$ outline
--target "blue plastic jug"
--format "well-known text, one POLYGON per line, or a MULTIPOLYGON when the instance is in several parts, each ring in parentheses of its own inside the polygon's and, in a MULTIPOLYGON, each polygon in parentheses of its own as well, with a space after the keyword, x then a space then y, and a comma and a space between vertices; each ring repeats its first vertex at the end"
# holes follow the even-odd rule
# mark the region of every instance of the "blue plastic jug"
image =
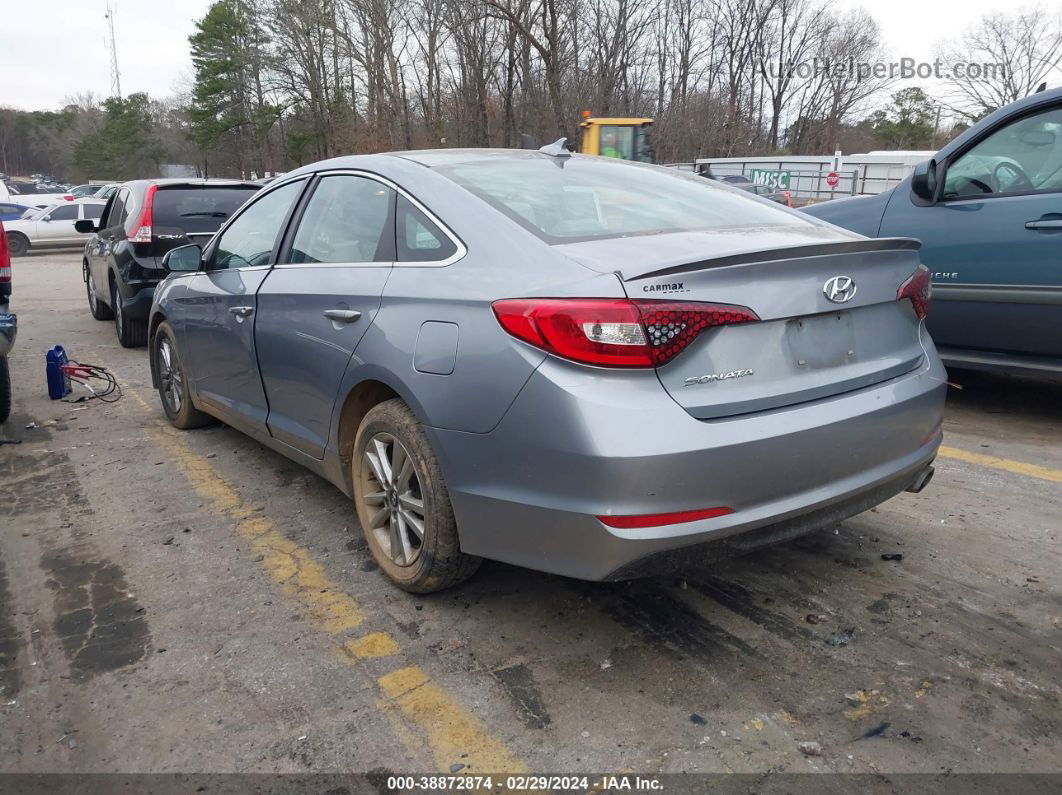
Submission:
POLYGON ((72 391, 69 376, 61 369, 68 363, 68 359, 62 346, 57 345, 46 352, 46 372, 49 397, 54 400, 62 399, 72 391))

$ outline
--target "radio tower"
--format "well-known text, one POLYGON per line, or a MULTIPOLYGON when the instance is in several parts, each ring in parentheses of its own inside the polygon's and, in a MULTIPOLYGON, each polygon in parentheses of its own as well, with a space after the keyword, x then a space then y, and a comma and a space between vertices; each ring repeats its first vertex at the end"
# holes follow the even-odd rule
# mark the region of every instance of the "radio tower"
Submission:
POLYGON ((114 18, 116 13, 116 9, 112 9, 108 2, 105 17, 108 21, 109 29, 109 45, 111 60, 111 95, 117 98, 121 98, 120 74, 118 64, 116 42, 114 28, 114 18))

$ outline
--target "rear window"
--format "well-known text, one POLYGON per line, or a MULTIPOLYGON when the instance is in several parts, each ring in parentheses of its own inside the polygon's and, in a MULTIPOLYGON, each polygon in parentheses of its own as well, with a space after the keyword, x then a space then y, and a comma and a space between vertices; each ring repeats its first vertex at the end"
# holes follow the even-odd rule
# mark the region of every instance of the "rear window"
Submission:
POLYGON ((456 182, 550 244, 626 236, 756 226, 814 225, 809 221, 777 208, 767 206, 703 178, 674 170, 574 156, 562 159, 536 153, 519 158, 472 162, 438 168, 438 172, 456 182))
POLYGON ((160 187, 154 196, 152 212, 152 224, 157 227, 178 228, 192 234, 213 233, 252 196, 257 192, 258 188, 237 186, 228 187, 210 186, 204 187, 183 186, 179 187, 160 187))

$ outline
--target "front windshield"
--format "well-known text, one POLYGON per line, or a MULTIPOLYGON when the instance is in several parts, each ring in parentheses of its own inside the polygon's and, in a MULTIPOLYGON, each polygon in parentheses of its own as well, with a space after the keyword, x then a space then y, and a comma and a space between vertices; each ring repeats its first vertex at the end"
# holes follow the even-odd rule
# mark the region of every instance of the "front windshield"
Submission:
POLYGON ((782 209, 756 201, 744 194, 696 176, 670 169, 577 156, 562 158, 530 153, 510 158, 469 162, 438 168, 440 172, 549 243, 561 243, 635 235, 747 227, 796 225, 811 226, 813 222, 782 209))

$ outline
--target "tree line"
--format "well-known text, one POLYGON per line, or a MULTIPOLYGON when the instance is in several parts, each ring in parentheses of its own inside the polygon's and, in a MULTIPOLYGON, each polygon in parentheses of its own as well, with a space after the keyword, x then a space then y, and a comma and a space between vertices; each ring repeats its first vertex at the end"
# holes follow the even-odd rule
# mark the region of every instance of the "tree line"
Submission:
POLYGON ((844 71, 845 65, 889 63, 877 22, 864 10, 840 12, 827 0, 216 0, 197 24, 189 42, 194 77, 187 94, 158 102, 142 94, 103 100, 84 95, 59 111, 30 113, 0 109, 0 168, 9 174, 37 170, 116 179, 145 173, 160 162, 194 163, 209 175, 263 175, 339 154, 447 146, 519 146, 528 136, 544 144, 563 136, 577 142, 580 115, 654 117, 654 148, 659 162, 688 161, 696 157, 868 150, 875 148, 936 148, 964 125, 1031 91, 1062 63, 1062 28, 1058 13, 1039 8, 987 15, 937 53, 944 61, 1002 65, 1002 69, 975 81, 949 76, 937 81, 934 97, 888 73, 844 71))

